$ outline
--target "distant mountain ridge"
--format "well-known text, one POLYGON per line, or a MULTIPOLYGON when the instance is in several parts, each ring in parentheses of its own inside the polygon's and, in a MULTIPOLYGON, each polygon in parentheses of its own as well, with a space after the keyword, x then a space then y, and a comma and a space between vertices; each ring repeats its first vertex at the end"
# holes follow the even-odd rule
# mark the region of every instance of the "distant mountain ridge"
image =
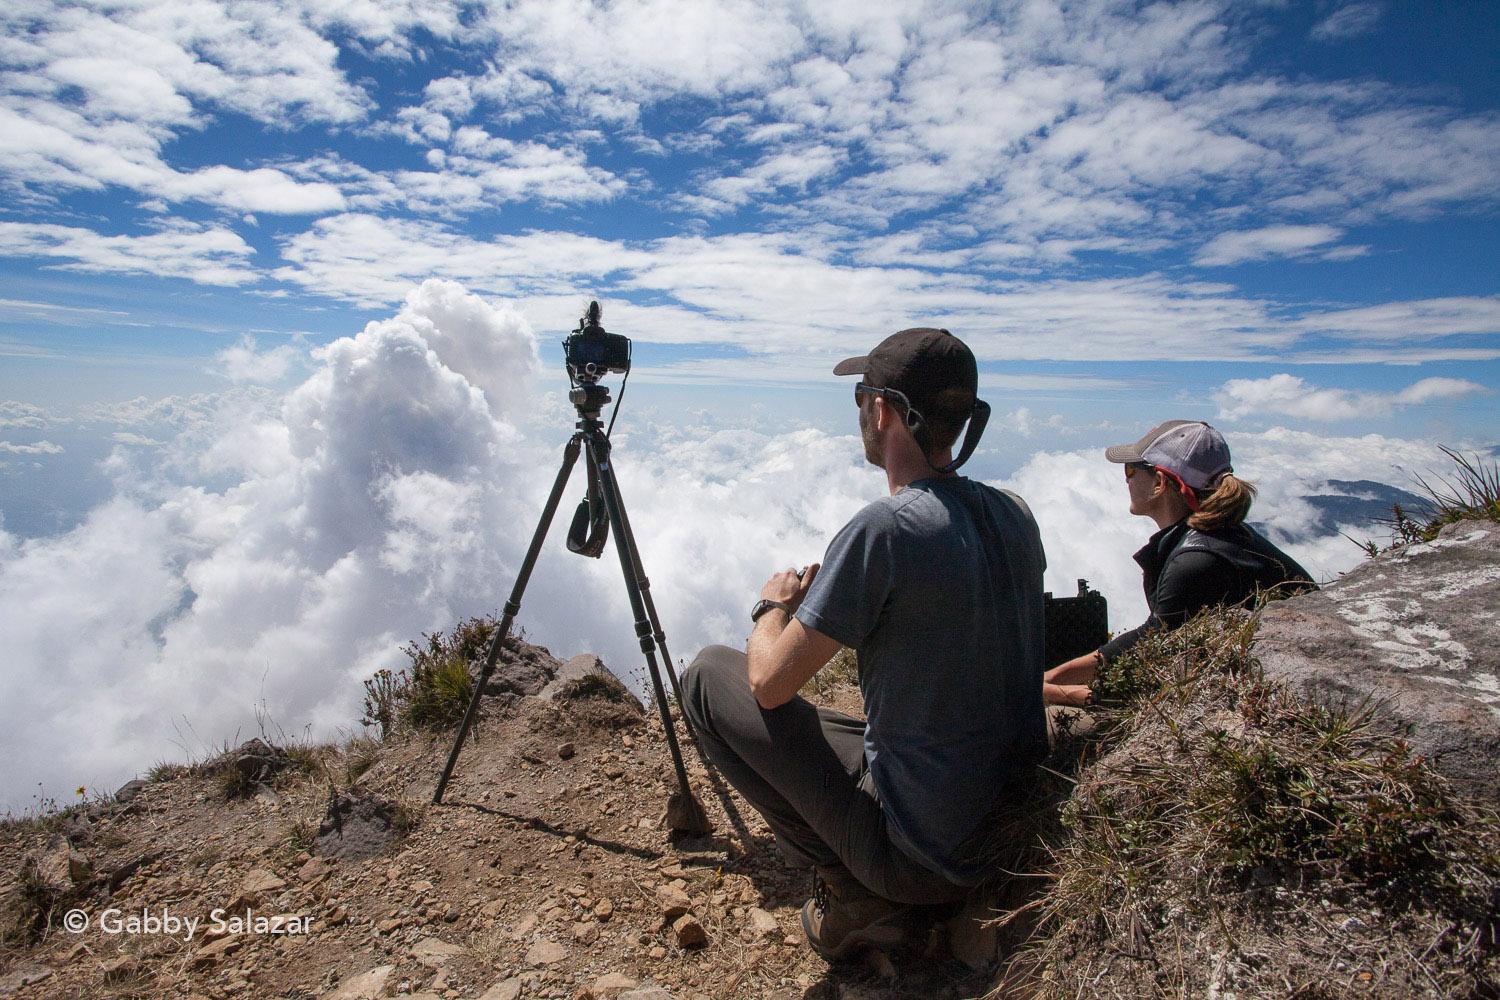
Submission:
MULTIPOLYGON (((1331 479, 1326 483, 1330 489, 1338 492, 1301 496, 1317 513, 1318 517, 1306 531, 1289 536, 1291 541, 1301 541, 1337 533, 1344 527, 1372 527, 1393 517, 1393 507, 1397 505, 1420 521, 1431 511, 1431 500, 1400 488, 1369 480, 1350 481, 1331 479)), ((1267 526, 1252 522, 1253 526, 1264 533, 1267 526)), ((1279 535, 1290 535, 1281 526, 1277 526, 1279 535)))

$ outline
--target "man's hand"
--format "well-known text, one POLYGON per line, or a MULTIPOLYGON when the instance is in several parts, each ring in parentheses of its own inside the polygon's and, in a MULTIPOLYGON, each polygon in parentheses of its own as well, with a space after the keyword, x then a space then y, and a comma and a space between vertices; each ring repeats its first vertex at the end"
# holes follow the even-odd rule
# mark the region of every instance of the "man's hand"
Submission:
MULTIPOLYGON (((749 683, 757 701, 763 708, 772 709, 791 700, 810 677, 827 662, 840 647, 838 642, 806 626, 786 612, 774 607, 759 618, 747 644, 749 683)), ((820 568, 815 562, 800 573, 793 569, 782 570, 771 577, 762 588, 761 599, 781 602, 794 610, 799 607, 820 568)))
POLYGON ((763 586, 760 595, 762 599, 777 601, 786 604, 794 611, 799 607, 820 567, 819 563, 814 563, 800 571, 790 568, 777 572, 763 586))

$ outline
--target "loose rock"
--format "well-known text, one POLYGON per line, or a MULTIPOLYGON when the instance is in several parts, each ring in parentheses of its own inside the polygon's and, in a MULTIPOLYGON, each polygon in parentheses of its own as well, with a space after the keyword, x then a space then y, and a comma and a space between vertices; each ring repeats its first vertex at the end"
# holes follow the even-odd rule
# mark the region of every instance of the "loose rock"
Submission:
POLYGON ((544 938, 536 942, 528 951, 525 957, 526 965, 549 965, 560 961, 567 957, 568 949, 560 943, 544 938))
POLYGON ((707 934, 697 918, 690 914, 685 914, 677 919, 672 926, 678 944, 685 948, 698 947, 707 943, 707 934))

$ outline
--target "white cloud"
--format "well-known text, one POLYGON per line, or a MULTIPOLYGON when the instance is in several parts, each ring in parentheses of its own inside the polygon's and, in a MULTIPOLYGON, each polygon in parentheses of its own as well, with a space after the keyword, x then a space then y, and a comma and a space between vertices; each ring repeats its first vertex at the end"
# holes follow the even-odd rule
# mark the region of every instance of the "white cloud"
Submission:
POLYGON ((183 222, 164 231, 140 236, 106 236, 85 228, 58 225, 0 222, 0 256, 62 258, 72 262, 55 266, 66 269, 108 273, 142 273, 163 277, 184 278, 201 284, 235 286, 258 281, 258 275, 247 264, 254 250, 232 231, 222 228, 199 228, 183 222))
POLYGON ((1383 8, 1380 3, 1359 1, 1342 4, 1312 27, 1310 34, 1315 40, 1327 42, 1338 41, 1370 33, 1378 24, 1383 14, 1383 8))
POLYGON ((1329 225, 1277 225, 1250 231, 1225 232, 1215 236, 1195 254, 1194 263, 1207 266, 1219 266, 1278 257, 1297 257, 1306 255, 1310 250, 1336 241, 1342 234, 1342 230, 1329 225))
MULTIPOLYGON (((716 216, 760 210, 815 230, 831 222, 879 230, 904 212, 933 212, 969 246, 989 245, 992 264, 1072 262, 1084 253, 1149 254, 1174 245, 1198 245, 1205 266, 1287 255, 1345 258, 1367 248, 1332 245, 1344 228, 1386 217, 1424 217, 1451 203, 1491 204, 1500 185, 1500 121, 1394 87, 1248 75, 1260 20, 1211 2, 1153 6, 1011 2, 982 10, 963 3, 857 5, 639 0, 602 7, 576 0, 464 5, 286 0, 238 7, 169 0, 93 11, 39 3, 7 14, 13 69, 0 84, 0 176, 32 198, 118 186, 138 192, 143 207, 195 199, 235 213, 323 214, 355 208, 456 218, 520 203, 546 210, 631 196, 654 208, 716 216), (191 131, 220 129, 227 115, 244 116, 268 130, 302 130, 296 152, 276 162, 176 163, 174 143, 191 131), (427 146, 428 170, 339 163, 345 128, 427 146), (342 49, 396 68, 421 95, 421 104, 383 107, 341 68, 342 49), (714 149, 713 160, 620 169, 610 153, 671 150, 688 157, 714 149), (417 56, 429 34, 485 68, 469 74, 417 56), (697 100, 714 109, 700 124, 676 111, 697 100), (654 135, 652 112, 666 113, 669 129, 654 135)), ((1326 36, 1366 30, 1381 8, 1359 2, 1338 8, 1317 29, 1326 36)))
POLYGON ((10 427, 32 429, 44 429, 52 422, 52 417, 46 409, 37 406, 16 401, 2 401, 0 405, 0 428, 10 427))
POLYGON ((1299 418, 1322 422, 1370 418, 1388 415, 1397 407, 1452 401, 1475 395, 1491 393, 1495 390, 1467 380, 1435 377, 1422 380, 1398 392, 1355 391, 1332 388, 1317 388, 1299 377, 1283 373, 1260 379, 1239 379, 1226 381, 1214 397, 1221 418, 1232 419, 1264 414, 1276 419, 1299 418))
POLYGON ((257 351, 257 344, 253 337, 245 335, 235 344, 215 354, 216 371, 235 382, 275 382, 285 376, 299 356, 299 351, 291 345, 285 344, 262 351, 257 351))
POLYGON ((1396 402, 1405 405, 1417 405, 1437 401, 1452 401, 1472 396, 1493 394, 1495 390, 1467 380, 1442 377, 1430 377, 1413 384, 1396 394, 1396 402))
POLYGON ((1466 296, 1390 303, 1312 314, 1297 321, 1296 325, 1306 331, 1351 340, 1412 342, 1454 336, 1484 335, 1500 333, 1500 296, 1466 296))
MULTIPOLYGON (((49 789, 85 783, 111 784, 173 752, 170 738, 181 719, 215 742, 252 723, 260 703, 279 724, 327 735, 356 716, 362 678, 381 666, 399 666, 404 641, 498 606, 514 576, 572 422, 565 402, 532 390, 536 345, 515 311, 479 301, 453 286, 431 281, 413 292, 397 315, 318 351, 314 374, 283 396, 265 392, 133 406, 98 413, 135 428, 178 426, 161 455, 118 452, 108 465, 121 493, 63 536, 24 542, 0 533, 0 626, 12 642, 0 690, 30 720, 6 730, 4 797, 14 802, 40 777, 49 789), (92 720, 86 732, 60 723, 81 714, 92 720), (533 418, 534 437, 522 437, 516 422, 533 418)), ((687 658, 704 642, 742 637, 744 609, 775 564, 816 559, 826 538, 881 482, 861 461, 858 439, 805 431, 780 436, 698 427, 632 427, 627 420, 615 433, 616 467, 675 653, 687 658)), ((575 560, 554 537, 528 591, 521 619, 531 636, 567 652, 596 649, 624 674, 640 663, 616 561, 575 560)), ((152 445, 143 434, 127 430, 134 448, 152 445)))
POLYGON ((61 454, 64 449, 60 446, 45 440, 29 444, 14 444, 8 441, 0 440, 0 452, 22 455, 40 455, 61 454))

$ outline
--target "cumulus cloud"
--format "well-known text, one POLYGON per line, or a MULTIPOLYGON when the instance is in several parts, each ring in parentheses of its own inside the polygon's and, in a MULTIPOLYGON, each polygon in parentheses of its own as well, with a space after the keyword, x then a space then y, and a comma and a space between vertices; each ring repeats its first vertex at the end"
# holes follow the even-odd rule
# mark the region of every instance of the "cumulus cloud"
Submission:
POLYGON ((1491 394, 1494 390, 1468 380, 1437 377, 1424 379, 1397 392, 1357 391, 1334 388, 1317 388, 1299 377, 1283 373, 1260 379, 1236 379, 1225 382, 1214 396, 1220 418, 1229 419, 1264 414, 1280 419, 1291 417, 1323 422, 1377 417, 1390 414, 1397 407, 1454 401, 1476 395, 1491 394))
MULTIPOLYGON (((115 782, 178 751, 171 742, 185 720, 210 743, 252 730, 258 705, 279 724, 328 736, 357 717, 361 679, 378 668, 402 665, 401 644, 471 614, 492 613, 508 592, 571 428, 571 409, 553 393, 537 394, 535 341, 516 311, 434 280, 413 292, 398 313, 317 351, 311 376, 285 393, 254 391, 97 409, 82 419, 115 423, 126 436, 106 466, 118 492, 69 533, 26 541, 0 533, 0 628, 12 639, 0 695, 22 718, 0 737, 8 763, 3 796, 14 806, 40 778, 48 789, 115 782)), ((616 429, 616 467, 675 655, 688 658, 703 642, 742 639, 744 614, 761 582, 778 564, 816 560, 826 539, 882 481, 862 463, 858 439, 805 431, 782 435, 708 427, 631 427, 629 418, 616 429)), ((553 537, 526 595, 521 620, 532 637, 568 654, 595 649, 627 676, 642 664, 616 560, 578 560, 553 537)))

